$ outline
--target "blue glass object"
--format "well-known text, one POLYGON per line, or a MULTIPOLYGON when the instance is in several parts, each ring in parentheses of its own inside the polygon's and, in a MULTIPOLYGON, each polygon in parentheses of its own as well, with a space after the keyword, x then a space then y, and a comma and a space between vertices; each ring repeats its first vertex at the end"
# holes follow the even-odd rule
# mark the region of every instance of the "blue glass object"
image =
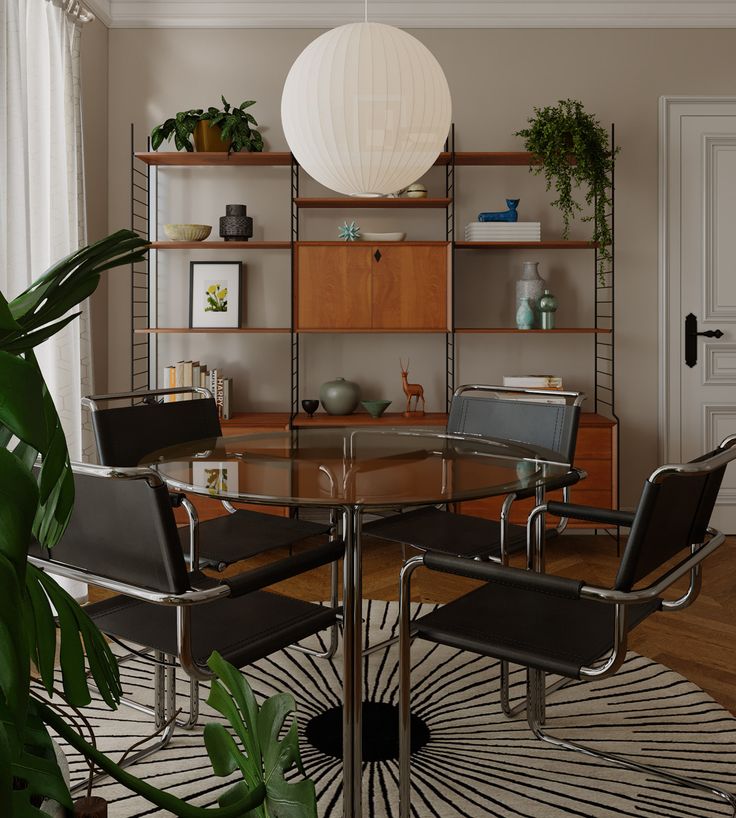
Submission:
POLYGON ((518 222, 518 214, 517 209, 520 199, 505 199, 508 210, 495 212, 481 212, 478 216, 478 221, 483 222, 518 222))

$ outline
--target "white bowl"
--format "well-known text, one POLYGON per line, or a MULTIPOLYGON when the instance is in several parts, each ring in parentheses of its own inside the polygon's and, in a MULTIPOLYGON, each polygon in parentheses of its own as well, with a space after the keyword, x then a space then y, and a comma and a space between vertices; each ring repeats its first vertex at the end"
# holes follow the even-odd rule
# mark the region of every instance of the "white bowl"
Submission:
POLYGON ((375 233, 366 232, 362 232, 359 238, 363 241, 374 242, 390 242, 401 241, 405 239, 407 233, 399 232, 375 233))
POLYGON ((173 241, 201 241, 205 239, 209 236, 212 229, 212 225, 194 224, 164 224, 164 231, 167 237, 173 241))

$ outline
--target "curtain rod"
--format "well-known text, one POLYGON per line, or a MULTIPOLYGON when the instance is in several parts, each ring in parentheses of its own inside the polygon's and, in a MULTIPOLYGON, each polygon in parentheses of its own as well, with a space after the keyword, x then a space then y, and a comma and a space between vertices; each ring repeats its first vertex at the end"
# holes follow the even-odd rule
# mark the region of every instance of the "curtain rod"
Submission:
POLYGON ((47 0, 47 1, 60 8, 70 17, 77 22, 84 23, 90 22, 94 20, 95 16, 91 10, 80 0, 47 0))

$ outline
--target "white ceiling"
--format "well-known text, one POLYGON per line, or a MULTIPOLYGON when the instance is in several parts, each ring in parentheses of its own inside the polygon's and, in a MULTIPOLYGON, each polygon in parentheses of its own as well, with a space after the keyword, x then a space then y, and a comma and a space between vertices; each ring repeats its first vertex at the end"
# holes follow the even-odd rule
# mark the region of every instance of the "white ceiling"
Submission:
MULTIPOLYGON (((713 28, 736 27, 736 0, 474 0, 369 0, 369 19, 409 28, 603 28, 612 27, 713 28)), ((155 27, 208 28, 326 28, 363 19, 363 0, 267 0, 263 2, 247 0, 84 0, 106 26, 123 28, 155 27)))

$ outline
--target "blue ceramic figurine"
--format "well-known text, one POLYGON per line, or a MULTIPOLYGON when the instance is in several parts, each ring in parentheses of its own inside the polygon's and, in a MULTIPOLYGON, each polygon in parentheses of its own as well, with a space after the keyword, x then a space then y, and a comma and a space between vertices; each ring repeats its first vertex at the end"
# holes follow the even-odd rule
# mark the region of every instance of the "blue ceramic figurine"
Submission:
POLYGON ((520 199, 506 199, 507 211, 483 212, 478 215, 478 222, 517 222, 518 216, 517 207, 519 203, 520 199))

